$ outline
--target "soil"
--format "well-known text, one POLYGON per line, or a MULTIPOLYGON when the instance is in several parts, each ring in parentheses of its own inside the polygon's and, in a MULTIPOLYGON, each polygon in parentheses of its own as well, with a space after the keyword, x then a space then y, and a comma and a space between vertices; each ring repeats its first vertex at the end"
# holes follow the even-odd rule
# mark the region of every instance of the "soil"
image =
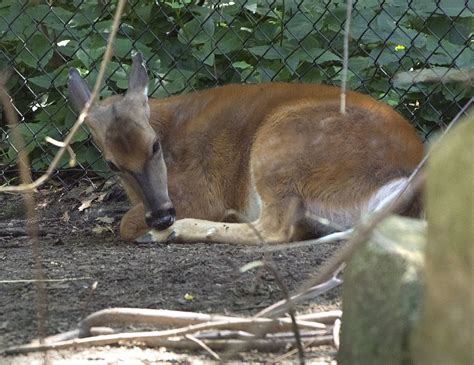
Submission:
MULTIPOLYGON (((47 303, 47 336, 73 329, 79 321, 92 312, 110 307, 133 307, 167 309, 245 316, 251 315, 281 299, 283 295, 273 276, 268 272, 254 270, 241 274, 238 269, 246 263, 262 258, 262 253, 249 251, 248 247, 223 244, 138 244, 123 242, 118 236, 118 227, 121 216, 128 206, 123 193, 114 182, 108 181, 99 185, 82 185, 66 190, 52 186, 41 190, 35 195, 40 226, 40 246, 41 260, 46 278, 63 280, 46 283, 47 303)), ((21 196, 3 193, 0 197, 0 351, 10 346, 26 343, 38 337, 37 310, 37 294, 34 282, 20 281, 35 279, 34 260, 31 243, 25 231, 21 196)), ((54 364, 73 362, 79 364, 147 364, 159 362, 183 363, 212 362, 207 352, 175 352, 164 349, 143 349, 136 347, 101 347, 81 350, 50 351, 48 355, 54 364)), ((311 247, 295 248, 273 253, 274 265, 292 294, 338 248, 332 244, 311 247)), ((302 312, 313 312, 340 308, 340 289, 336 289, 297 309, 302 312)), ((248 352, 235 355, 231 359, 234 363, 265 362, 285 353, 283 348, 280 354, 248 352)), ((306 358, 314 362, 329 363, 334 359, 335 351, 331 346, 306 349, 306 358)), ((0 364, 17 364, 32 363, 42 358, 42 353, 29 355, 0 357, 0 364)), ((286 361, 298 362, 295 354, 286 361)))

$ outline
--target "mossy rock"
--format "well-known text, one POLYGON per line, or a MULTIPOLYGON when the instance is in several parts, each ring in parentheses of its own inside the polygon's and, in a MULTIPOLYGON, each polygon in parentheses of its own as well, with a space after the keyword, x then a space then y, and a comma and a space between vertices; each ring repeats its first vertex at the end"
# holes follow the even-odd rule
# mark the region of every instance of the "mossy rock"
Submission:
POLYGON ((440 364, 459 365, 474 364, 474 239, 474 115, 462 122, 450 132, 433 153, 429 161, 427 191, 428 243, 426 254, 426 296, 420 329, 414 336, 414 345, 416 349, 416 363, 424 365, 440 364))
POLYGON ((341 345, 338 357, 338 363, 351 365, 412 364, 412 356, 409 340, 415 324, 419 319, 419 313, 423 296, 423 271, 426 223, 422 221, 408 218, 390 217, 376 228, 370 240, 355 253, 344 273, 341 345))

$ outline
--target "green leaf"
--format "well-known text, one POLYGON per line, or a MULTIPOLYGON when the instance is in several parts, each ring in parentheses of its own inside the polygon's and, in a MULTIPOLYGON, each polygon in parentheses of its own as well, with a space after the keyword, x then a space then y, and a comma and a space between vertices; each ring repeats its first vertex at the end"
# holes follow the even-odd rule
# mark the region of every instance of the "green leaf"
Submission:
POLYGON ((44 68, 51 58, 53 54, 53 50, 51 46, 50 42, 43 34, 38 34, 29 39, 27 43, 18 47, 18 53, 16 59, 20 62, 22 62, 28 66, 34 68, 44 68))
POLYGON ((252 67, 253 66, 244 61, 238 61, 240 62, 236 62, 232 63, 232 66, 239 69, 244 70, 248 69, 252 67))
POLYGON ((52 80, 52 75, 47 74, 47 75, 33 77, 29 78, 29 82, 30 82, 42 88, 47 89, 51 86, 52 80))
POLYGON ((213 37, 215 29, 215 25, 211 18, 208 18, 203 21, 195 18, 185 24, 180 30, 178 34, 178 38, 181 43, 185 44, 189 44, 196 45, 203 44, 208 42, 212 42, 213 37))
POLYGON ((215 61, 215 55, 213 50, 211 46, 211 44, 207 43, 200 46, 193 48, 192 53, 199 61, 209 66, 213 66, 215 61))
POLYGON ((287 51, 282 48, 281 46, 277 45, 271 45, 269 46, 257 46, 249 48, 248 51, 257 56, 263 57, 265 59, 271 60, 280 59, 284 59, 287 55, 287 51))

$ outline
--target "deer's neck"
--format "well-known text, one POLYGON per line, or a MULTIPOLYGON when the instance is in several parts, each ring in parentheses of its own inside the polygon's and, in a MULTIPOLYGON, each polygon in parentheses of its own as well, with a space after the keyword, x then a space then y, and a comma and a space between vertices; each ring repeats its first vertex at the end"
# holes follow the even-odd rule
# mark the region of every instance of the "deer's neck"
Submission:
POLYGON ((164 138, 170 133, 177 128, 181 128, 188 122, 195 118, 211 103, 213 98, 212 93, 206 92, 194 92, 188 94, 170 97, 163 99, 150 99, 149 103, 151 116, 150 117, 150 122, 157 134, 164 138))

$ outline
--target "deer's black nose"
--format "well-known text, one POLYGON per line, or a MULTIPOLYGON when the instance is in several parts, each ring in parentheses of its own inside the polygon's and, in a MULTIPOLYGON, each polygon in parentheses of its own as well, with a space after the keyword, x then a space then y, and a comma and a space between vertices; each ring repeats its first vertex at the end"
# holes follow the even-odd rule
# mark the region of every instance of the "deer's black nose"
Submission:
POLYGON ((175 222, 176 216, 176 211, 172 206, 171 208, 163 209, 147 212, 145 217, 147 225, 152 228, 159 230, 163 230, 171 226, 175 222))

